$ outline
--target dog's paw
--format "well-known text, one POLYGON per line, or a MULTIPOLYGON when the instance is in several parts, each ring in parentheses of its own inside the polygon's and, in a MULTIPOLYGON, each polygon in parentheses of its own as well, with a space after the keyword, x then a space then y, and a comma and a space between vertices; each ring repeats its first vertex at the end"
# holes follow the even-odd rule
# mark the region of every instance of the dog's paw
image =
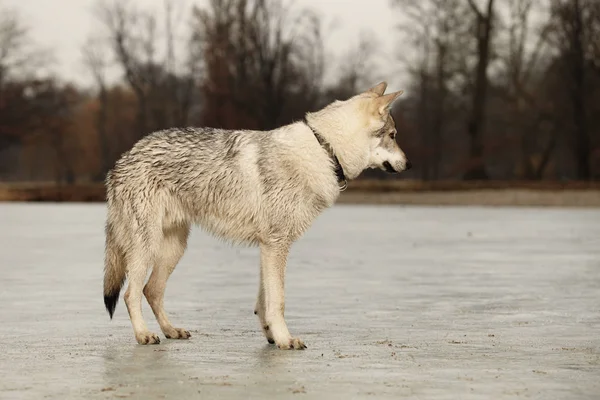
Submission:
POLYGON ((172 329, 164 333, 167 339, 189 339, 191 336, 190 332, 186 330, 179 328, 172 328, 172 329))
POLYGON ((142 332, 144 333, 137 334, 136 337, 137 342, 142 345, 156 344, 160 344, 160 340, 158 336, 156 334, 149 332, 142 332))
POLYGON ((300 339, 296 338, 291 338, 286 342, 277 344, 278 348, 284 350, 303 350, 307 348, 307 347, 300 339))

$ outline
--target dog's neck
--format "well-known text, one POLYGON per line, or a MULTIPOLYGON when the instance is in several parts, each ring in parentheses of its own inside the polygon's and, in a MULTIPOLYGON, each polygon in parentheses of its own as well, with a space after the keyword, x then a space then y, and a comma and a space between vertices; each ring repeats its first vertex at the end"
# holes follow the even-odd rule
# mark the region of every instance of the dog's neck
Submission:
POLYGON ((304 121, 313 132, 322 137, 328 145, 330 150, 325 149, 336 157, 342 171, 343 171, 345 179, 350 180, 356 178, 363 170, 367 168, 368 160, 365 156, 364 149, 369 144, 360 142, 359 135, 352 135, 360 127, 348 126, 348 119, 342 110, 321 110, 321 111, 306 114, 304 121), (356 140, 351 140, 349 136, 355 136, 356 140))
POLYGON ((339 184, 341 189, 344 190, 347 185, 347 180, 342 166, 339 161, 339 160, 331 146, 327 141, 308 121, 305 116, 304 122, 311 130, 317 140, 320 144, 330 156, 334 165, 334 170, 339 184))

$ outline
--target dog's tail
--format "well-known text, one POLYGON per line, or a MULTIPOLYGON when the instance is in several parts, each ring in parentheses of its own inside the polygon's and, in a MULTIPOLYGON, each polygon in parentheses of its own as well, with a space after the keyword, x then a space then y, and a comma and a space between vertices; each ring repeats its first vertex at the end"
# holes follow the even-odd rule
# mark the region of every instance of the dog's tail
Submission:
POLYGON ((109 221, 106 226, 105 258, 104 279, 104 303, 111 319, 112 319, 119 297, 121 289, 126 279, 126 268, 124 256, 115 239, 112 226, 109 221))

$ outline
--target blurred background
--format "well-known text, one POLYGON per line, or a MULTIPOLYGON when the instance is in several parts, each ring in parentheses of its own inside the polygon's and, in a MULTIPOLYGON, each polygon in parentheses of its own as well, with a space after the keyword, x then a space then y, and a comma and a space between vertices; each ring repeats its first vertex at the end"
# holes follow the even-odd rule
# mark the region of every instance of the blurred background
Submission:
POLYGON ((590 182, 600 178, 600 0, 301 0, 78 0, 46 1, 0 0, 0 180, 5 192, 19 185, 53 187, 77 186, 101 194, 103 178, 119 156, 147 133, 163 128, 196 125, 226 128, 270 129, 300 119, 306 111, 316 110, 335 99, 345 99, 386 79, 390 90, 406 90, 393 109, 399 133, 398 140, 415 167, 399 176, 368 170, 359 178, 370 181, 391 180, 418 183, 453 182, 457 187, 472 182, 501 182, 502 187, 531 182, 590 182))

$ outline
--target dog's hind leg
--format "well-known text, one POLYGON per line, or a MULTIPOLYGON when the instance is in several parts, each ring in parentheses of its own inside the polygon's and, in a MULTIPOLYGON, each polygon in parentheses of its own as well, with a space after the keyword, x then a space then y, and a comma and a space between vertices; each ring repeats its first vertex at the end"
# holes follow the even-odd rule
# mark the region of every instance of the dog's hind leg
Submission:
POLYGON ((143 292, 150 305, 163 333, 167 338, 174 339, 187 339, 191 336, 189 332, 183 329, 173 327, 168 318, 164 306, 164 295, 168 278, 174 270, 185 251, 190 230, 190 224, 175 226, 162 231, 164 235, 156 259, 152 273, 145 287, 143 292))
MULTIPOLYGON (((149 212, 145 213, 139 212, 137 219, 136 227, 130 236, 130 241, 126 251, 127 273, 129 284, 124 296, 125 301, 134 331, 136 339, 139 344, 159 344, 160 340, 157 335, 149 331, 143 317, 141 304, 143 293, 144 284, 147 276, 148 270, 155 262, 162 236, 162 231, 159 225, 155 224, 152 219, 146 216, 152 214, 149 212)), ((145 211, 140 205, 139 209, 145 211)))
POLYGON ((269 332, 277 346, 281 349, 302 349, 307 348, 300 339, 294 338, 290 335, 284 319, 285 304, 284 297, 284 285, 286 264, 289 251, 289 244, 275 243, 261 244, 261 276, 264 292, 264 323, 262 317, 261 320, 265 333, 269 332))
POLYGON ((151 252, 141 246, 136 246, 129 249, 127 253, 127 258, 128 268, 127 275, 129 284, 124 296, 126 306, 129 314, 136 338, 139 344, 159 344, 160 340, 157 335, 149 331, 143 318, 141 306, 142 294, 145 279, 149 268, 152 262, 151 252))

